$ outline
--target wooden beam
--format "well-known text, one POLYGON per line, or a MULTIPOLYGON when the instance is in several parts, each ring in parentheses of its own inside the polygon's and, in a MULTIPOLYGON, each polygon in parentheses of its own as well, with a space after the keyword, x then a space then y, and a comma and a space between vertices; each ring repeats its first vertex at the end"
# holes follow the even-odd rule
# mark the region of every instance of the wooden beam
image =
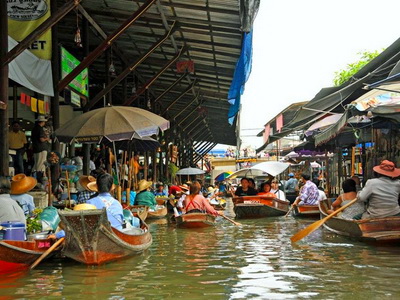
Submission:
POLYGON ((62 90, 79 74, 87 67, 108 48, 109 48, 114 41, 123 33, 142 15, 148 10, 155 1, 156 0, 148 0, 134 13, 115 31, 109 36, 93 51, 73 70, 63 79, 59 82, 58 87, 58 91, 62 90))
POLYGON ((154 101, 155 104, 159 101, 168 93, 180 82, 181 82, 184 77, 186 77, 187 73, 185 72, 174 82, 167 88, 165 90, 164 88, 162 89, 163 91, 154 101))
POLYGON ((191 91, 195 84, 196 84, 196 80, 193 80, 193 81, 178 97, 168 105, 165 109, 161 114, 161 115, 165 115, 166 112, 174 105, 186 94, 190 91, 191 91))

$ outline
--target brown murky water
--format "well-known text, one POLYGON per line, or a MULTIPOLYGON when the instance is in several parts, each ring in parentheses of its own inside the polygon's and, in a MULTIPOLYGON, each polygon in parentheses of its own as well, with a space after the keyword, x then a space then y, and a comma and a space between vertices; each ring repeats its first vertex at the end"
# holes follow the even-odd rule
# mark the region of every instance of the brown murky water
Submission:
POLYGON ((319 230, 296 245, 292 245, 289 239, 292 234, 312 221, 281 217, 255 220, 241 220, 243 227, 237 227, 222 218, 215 228, 196 230, 177 229, 164 219, 151 224, 153 243, 150 249, 139 256, 98 267, 86 267, 73 262, 59 261, 43 263, 31 272, 11 275, 2 275, 0 281, 0 299, 147 299, 361 299, 400 299, 400 247, 377 247, 349 240, 335 235, 325 230, 319 230))

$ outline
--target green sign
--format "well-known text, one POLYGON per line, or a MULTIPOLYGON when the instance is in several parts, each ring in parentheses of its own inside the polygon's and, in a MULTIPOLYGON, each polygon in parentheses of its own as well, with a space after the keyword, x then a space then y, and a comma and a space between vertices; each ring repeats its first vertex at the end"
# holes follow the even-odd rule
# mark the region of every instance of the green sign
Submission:
MULTIPOLYGON (((88 86, 89 88, 88 77, 88 69, 86 68, 76 77, 69 83, 69 87, 70 87, 84 96, 88 97, 89 95, 88 86)), ((63 78, 67 76, 73 69, 80 64, 80 61, 77 59, 65 49, 61 46, 61 66, 62 72, 61 77, 63 78)))

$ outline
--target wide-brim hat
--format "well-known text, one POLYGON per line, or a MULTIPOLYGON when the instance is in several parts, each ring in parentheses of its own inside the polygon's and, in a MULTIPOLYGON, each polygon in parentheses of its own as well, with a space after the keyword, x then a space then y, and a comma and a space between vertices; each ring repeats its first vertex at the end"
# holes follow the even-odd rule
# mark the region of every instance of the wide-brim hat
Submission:
POLYGON ((89 191, 92 191, 88 188, 88 184, 91 182, 96 182, 96 178, 92 176, 91 176, 84 175, 79 178, 79 184, 85 189, 89 191))
POLYGON ((187 184, 182 184, 184 185, 180 185, 179 188, 180 188, 184 191, 189 191, 190 188, 189 187, 187 184))
MULTIPOLYGON (((92 192, 98 192, 98 188, 97 183, 96 181, 92 181, 94 182, 89 182, 87 185, 87 190, 91 191, 92 192)), ((113 183, 111 187, 110 191, 113 191, 116 187, 117 186, 113 183)))
POLYGON ((387 176, 393 178, 399 177, 400 175, 400 169, 395 167, 395 164, 392 162, 387 160, 383 160, 380 165, 373 167, 373 171, 382 175, 387 176))
POLYGON ((137 191, 140 192, 147 189, 148 188, 152 185, 152 181, 148 181, 144 179, 140 180, 138 184, 138 188, 137 191))
POLYGON ((33 177, 27 176, 24 174, 18 174, 12 177, 11 187, 11 191, 10 193, 14 195, 22 194, 26 193, 31 190, 36 186, 37 182, 37 180, 33 177))
POLYGON ((47 120, 46 116, 42 115, 40 115, 36 120, 36 121, 41 122, 46 122, 47 120))
POLYGON ((79 204, 75 206, 74 206, 73 210, 87 210, 96 209, 98 208, 94 205, 86 203, 81 203, 83 204, 79 204))

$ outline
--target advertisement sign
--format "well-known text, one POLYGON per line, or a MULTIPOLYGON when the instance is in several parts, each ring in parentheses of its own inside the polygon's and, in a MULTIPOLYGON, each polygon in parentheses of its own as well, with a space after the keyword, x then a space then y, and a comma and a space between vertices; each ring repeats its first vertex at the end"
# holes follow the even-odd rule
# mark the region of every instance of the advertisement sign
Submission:
MULTIPOLYGON (((26 37, 50 16, 50 0, 7 0, 8 30, 8 35, 18 42, 22 41, 26 37)), ((39 58, 47 60, 51 60, 52 49, 51 46, 51 30, 49 30, 37 39, 37 40, 32 43, 28 49, 39 58)))
MULTIPOLYGON (((74 78, 68 86, 77 92, 86 97, 90 96, 89 95, 88 86, 89 88, 88 75, 88 70, 86 67, 81 73, 74 78)), ((80 64, 80 61, 77 59, 63 47, 61 47, 61 73, 62 71, 61 77, 63 78, 67 76, 74 68, 80 64)))

